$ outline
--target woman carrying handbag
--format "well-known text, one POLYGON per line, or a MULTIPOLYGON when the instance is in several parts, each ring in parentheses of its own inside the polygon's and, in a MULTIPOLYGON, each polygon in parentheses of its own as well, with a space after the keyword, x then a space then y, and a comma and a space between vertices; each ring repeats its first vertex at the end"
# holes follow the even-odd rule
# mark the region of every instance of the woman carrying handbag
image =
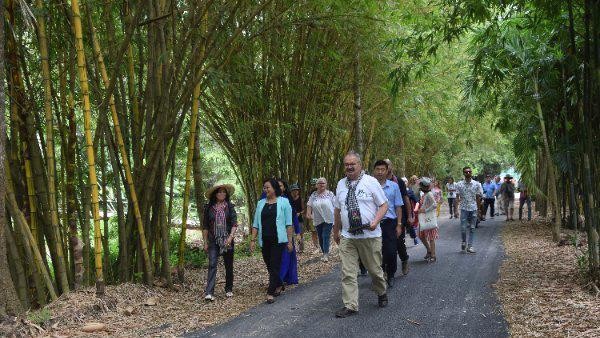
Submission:
POLYGON ((431 191, 431 179, 423 177, 419 183, 421 191, 425 194, 421 198, 420 202, 417 205, 417 209, 419 226, 419 237, 428 251, 424 259, 429 262, 436 262, 435 240, 438 239, 438 230, 436 212, 437 204, 434 195, 431 191))

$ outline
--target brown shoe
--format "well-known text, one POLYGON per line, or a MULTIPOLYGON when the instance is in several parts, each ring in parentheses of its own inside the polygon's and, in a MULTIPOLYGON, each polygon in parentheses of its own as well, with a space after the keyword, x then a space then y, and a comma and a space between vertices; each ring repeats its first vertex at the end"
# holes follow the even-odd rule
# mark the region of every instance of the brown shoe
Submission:
POLYGON ((407 275, 409 271, 409 268, 408 261, 402 261, 402 273, 403 275, 407 275))
POLYGON ((357 311, 344 307, 336 312, 335 315, 338 318, 344 318, 348 317, 357 313, 357 311))

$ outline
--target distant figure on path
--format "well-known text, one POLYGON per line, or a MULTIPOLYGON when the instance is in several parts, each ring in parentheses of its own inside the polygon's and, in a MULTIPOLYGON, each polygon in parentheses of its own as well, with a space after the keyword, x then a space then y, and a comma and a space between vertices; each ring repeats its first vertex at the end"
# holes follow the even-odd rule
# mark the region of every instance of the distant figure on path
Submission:
POLYGON ((505 214, 503 202, 502 197, 500 193, 500 189, 502 184, 500 176, 496 175, 494 179, 494 180, 496 187, 495 198, 496 196, 495 211, 496 211, 495 216, 503 215, 505 214))
POLYGON ((283 283, 279 275, 283 250, 293 251, 293 237, 292 208, 287 198, 281 196, 281 191, 277 180, 274 179, 264 180, 263 187, 266 197, 258 201, 253 220, 253 226, 250 245, 250 252, 254 251, 257 238, 262 250, 262 255, 269 274, 269 281, 266 300, 269 304, 275 301, 274 297, 279 296, 283 283))
POLYGON ((520 180, 518 184, 518 189, 520 193, 519 202, 520 202, 519 209, 519 220, 522 220, 523 212, 523 208, 526 204, 527 205, 528 213, 528 221, 531 221, 532 217, 532 213, 531 198, 529 194, 528 189, 525 183, 521 180, 520 180))
MULTIPOLYGON (((315 253, 323 252, 322 251, 319 242, 316 228, 316 224, 314 224, 314 220, 309 219, 307 218, 305 222, 305 231, 309 231, 311 234, 311 240, 313 244, 315 249, 315 253)), ((310 183, 312 188, 311 189, 306 197, 306 201, 308 201, 309 200, 311 195, 317 190, 317 178, 312 178, 310 183)), ((307 206, 306 211, 308 208, 307 206)))
POLYGON ((233 270, 234 248, 234 238, 237 228, 237 216, 234 205, 230 201, 230 197, 234 191, 234 187, 229 184, 216 184, 205 192, 205 196, 209 202, 204 207, 203 219, 201 226, 204 243, 204 250, 208 255, 209 265, 204 299, 208 301, 214 301, 214 290, 216 282, 218 259, 219 256, 223 256, 225 269, 225 289, 226 297, 233 297, 233 283, 234 277, 233 270))
MULTIPOLYGON (((418 213, 420 214, 431 213, 436 210, 437 204, 433 193, 431 190, 431 180, 425 177, 420 180, 420 189, 424 194, 419 203, 418 213)), ((419 237, 427 250, 427 253, 424 259, 429 262, 436 262, 437 259, 436 254, 435 240, 439 238, 437 225, 435 228, 429 229, 419 229, 419 237)), ((419 224, 421 228, 423 224, 419 224)))
POLYGON ((409 179, 408 184, 408 188, 413 191, 413 192, 417 198, 420 198, 419 184, 418 180, 419 181, 418 177, 416 175, 412 175, 409 179))
POLYGON ((458 210, 456 200, 456 184, 454 181, 453 177, 449 177, 447 184, 446 182, 447 195, 448 203, 449 207, 450 219, 454 218, 458 218, 458 210))
POLYGON ((394 285, 394 279, 397 268, 397 259, 396 255, 398 251, 398 239, 402 232, 402 207, 404 203, 402 197, 398 184, 392 181, 387 179, 388 165, 384 160, 379 160, 375 162, 373 171, 374 175, 384 192, 388 202, 388 209, 380 225, 382 233, 382 253, 383 269, 386 274, 387 283, 391 289, 394 285))
POLYGON ((515 187, 512 181, 512 176, 508 174, 505 177, 503 182, 500 188, 500 195, 502 196, 504 207, 506 214, 506 221, 514 220, 513 216, 514 214, 514 209, 515 187))
POLYGON ((483 217, 482 217, 484 221, 487 213, 488 207, 490 208, 490 218, 494 218, 495 212, 495 206, 496 184, 492 180, 491 175, 487 174, 486 177, 485 182, 482 187, 483 188, 484 198, 483 217))
POLYGON ((295 210, 297 216, 300 233, 298 237, 298 253, 302 253, 304 249, 304 240, 303 242, 305 228, 304 221, 304 211, 305 213, 303 202, 301 197, 300 188, 298 184, 292 184, 290 188, 290 200, 293 210, 295 210))
POLYGON ((364 173, 360 157, 356 152, 349 152, 344 158, 344 164, 346 176, 337 183, 334 217, 334 240, 338 244, 341 259, 342 281, 342 298, 344 305, 342 309, 336 312, 336 317, 343 318, 358 313, 358 293, 357 272, 359 268, 358 260, 360 259, 367 269, 372 279, 372 288, 378 296, 378 303, 379 307, 387 306, 386 282, 383 275, 382 264, 382 244, 380 222, 386 214, 388 207, 387 199, 381 186, 375 178, 364 173))
POLYGON ((478 218, 478 206, 480 203, 483 192, 482 187, 480 183, 472 179, 472 169, 468 166, 463 168, 464 180, 457 183, 457 189, 460 208, 461 234, 462 237, 461 250, 470 253, 476 253, 475 249, 473 248, 474 234, 478 218), (469 230, 469 235, 467 239, 467 230, 469 230))
POLYGON ((310 195, 307 205, 307 219, 312 219, 316 227, 322 254, 322 261, 327 262, 329 253, 331 233, 334 221, 334 210, 335 196, 332 192, 328 190, 327 181, 324 177, 318 178, 316 184, 317 190, 310 195))

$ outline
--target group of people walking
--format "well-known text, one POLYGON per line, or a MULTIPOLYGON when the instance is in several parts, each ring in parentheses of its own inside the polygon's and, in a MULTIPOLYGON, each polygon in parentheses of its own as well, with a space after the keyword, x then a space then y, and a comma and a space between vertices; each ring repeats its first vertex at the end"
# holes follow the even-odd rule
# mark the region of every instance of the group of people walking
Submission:
MULTIPOLYGON (((267 303, 273 303, 288 284, 298 284, 296 246, 297 241, 300 253, 304 248, 303 235, 311 220, 315 227, 310 230, 313 244, 318 245, 323 261, 328 261, 331 236, 338 246, 341 263, 343 308, 334 314, 342 319, 358 312, 358 275, 367 271, 372 280, 372 288, 378 296, 378 306, 385 307, 388 303, 387 290, 394 287, 399 257, 401 262, 401 271, 405 276, 409 271, 408 256, 405 241, 407 232, 417 244, 417 235, 426 249, 425 261, 432 263, 437 262, 436 241, 439 237, 437 222, 443 200, 443 193, 439 182, 425 177, 398 178, 394 174, 391 160, 376 160, 371 176, 363 170, 361 157, 351 150, 343 159, 345 176, 338 181, 335 192, 329 190, 327 180, 322 177, 314 181, 314 190, 308 197, 306 205, 302 202, 299 185, 294 184, 289 190, 286 182, 274 178, 263 181, 263 193, 255 209, 250 237, 250 250, 254 252, 257 241, 268 273, 267 303)), ((446 184, 447 198, 451 218, 460 218, 462 252, 475 254, 474 239, 476 225, 490 209, 490 217, 494 217, 499 196, 508 220, 512 218, 515 187, 509 174, 500 186, 488 175, 484 185, 473 179, 473 170, 466 166, 463 170, 464 179, 456 183, 450 178, 446 184)), ((213 301, 218 256, 224 257, 226 279, 225 290, 227 297, 233 297, 233 251, 237 222, 235 208, 230 201, 234 186, 224 184, 215 186, 206 192, 209 203, 205 206, 202 225, 209 265, 205 296, 206 300, 213 301)), ((530 202, 525 185, 519 184, 522 198, 521 206, 530 202)))

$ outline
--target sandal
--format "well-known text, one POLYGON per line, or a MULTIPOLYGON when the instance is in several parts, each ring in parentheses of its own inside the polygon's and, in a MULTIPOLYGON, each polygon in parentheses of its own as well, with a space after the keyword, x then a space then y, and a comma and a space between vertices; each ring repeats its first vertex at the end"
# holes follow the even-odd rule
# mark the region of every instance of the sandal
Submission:
POLYGON ((429 252, 427 252, 426 256, 424 258, 425 260, 429 260, 431 257, 431 253, 429 252))
POLYGON ((273 296, 278 297, 285 289, 285 285, 282 285, 279 290, 275 289, 277 290, 273 293, 273 296))
POLYGON ((431 256, 428 261, 428 262, 433 263, 437 262, 436 261, 436 256, 431 256))

